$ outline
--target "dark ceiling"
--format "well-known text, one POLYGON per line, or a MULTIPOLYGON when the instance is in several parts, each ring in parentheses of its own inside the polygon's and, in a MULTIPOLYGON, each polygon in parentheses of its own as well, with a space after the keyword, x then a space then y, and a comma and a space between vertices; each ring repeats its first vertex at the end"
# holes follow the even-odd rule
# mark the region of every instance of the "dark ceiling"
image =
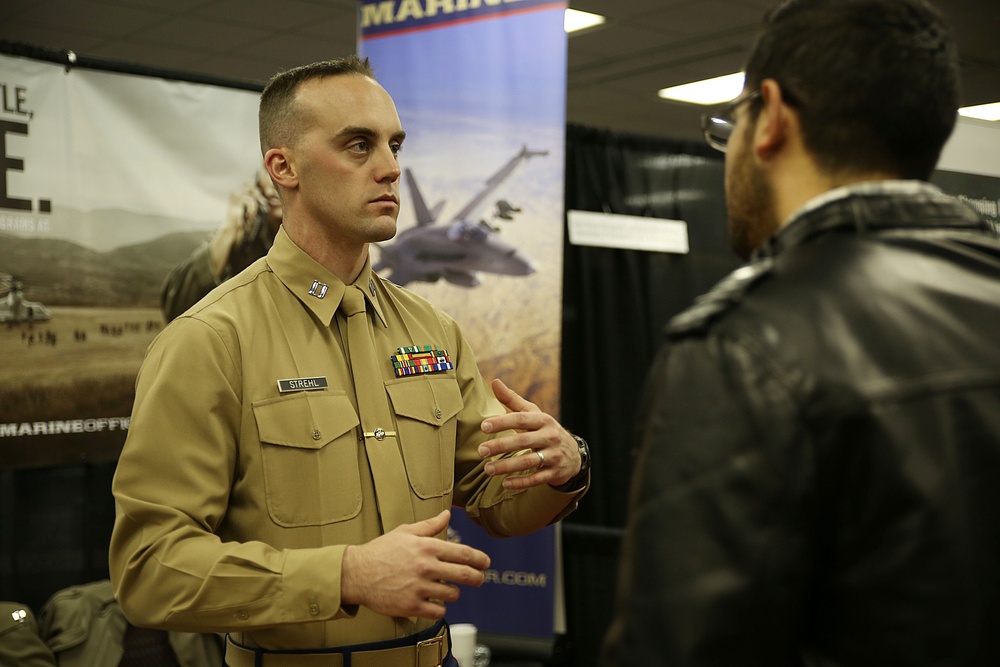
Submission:
MULTIPOLYGON (((356 0, 67 0, 5 0, 0 8, 0 39, 59 49, 70 49, 81 55, 181 72, 261 84, 280 69, 351 52, 356 48, 356 0)), ((761 15, 773 0, 571 0, 570 7, 606 15, 607 25, 569 38, 567 122, 639 134, 684 139, 697 139, 700 107, 661 100, 655 95, 660 88, 740 70, 761 15)), ((963 105, 1000 101, 1000 13, 997 0, 940 0, 940 5, 954 25, 962 56, 963 105)))

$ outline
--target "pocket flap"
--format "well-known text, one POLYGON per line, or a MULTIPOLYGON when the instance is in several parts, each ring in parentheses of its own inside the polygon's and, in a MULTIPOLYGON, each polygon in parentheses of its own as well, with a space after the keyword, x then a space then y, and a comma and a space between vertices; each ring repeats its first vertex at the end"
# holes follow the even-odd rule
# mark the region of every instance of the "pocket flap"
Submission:
POLYGON ((319 449, 356 427, 360 424, 356 411, 347 396, 343 393, 303 392, 297 394, 270 399, 253 404, 253 409, 261 441, 275 445, 307 449, 319 449))
POLYGON ((409 378, 386 385, 394 410, 397 415, 409 418, 432 425, 440 425, 455 417, 464 404, 454 376, 442 375, 437 376, 409 378))

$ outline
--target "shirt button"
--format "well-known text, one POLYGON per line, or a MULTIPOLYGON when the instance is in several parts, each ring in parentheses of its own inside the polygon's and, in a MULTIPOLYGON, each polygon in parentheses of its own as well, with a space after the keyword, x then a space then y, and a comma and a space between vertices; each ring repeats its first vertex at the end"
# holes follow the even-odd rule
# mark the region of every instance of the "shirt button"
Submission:
POLYGON ((237 615, 240 620, 245 621, 249 619, 250 615, 248 611, 244 610, 240 610, 237 615))
POLYGON ((320 613, 320 609, 319 605, 315 604, 311 604, 309 607, 309 613, 314 616, 316 616, 320 613))
POLYGON ((313 430, 311 435, 314 440, 320 440, 322 436, 321 432, 318 430, 313 430))
POLYGON ((442 411, 438 408, 434 410, 434 415, 436 419, 441 419, 443 415, 442 411))

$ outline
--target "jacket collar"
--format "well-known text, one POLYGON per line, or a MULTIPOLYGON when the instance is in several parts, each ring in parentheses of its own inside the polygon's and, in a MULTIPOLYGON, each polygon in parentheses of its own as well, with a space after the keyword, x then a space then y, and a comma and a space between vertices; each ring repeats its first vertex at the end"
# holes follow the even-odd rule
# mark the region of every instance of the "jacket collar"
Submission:
POLYGON ((793 215, 786 225, 754 252, 753 259, 771 257, 801 244, 815 235, 835 229, 852 228, 858 233, 896 228, 969 228, 984 229, 985 223, 975 211, 930 183, 919 181, 876 181, 857 184, 832 190, 809 201, 793 215))

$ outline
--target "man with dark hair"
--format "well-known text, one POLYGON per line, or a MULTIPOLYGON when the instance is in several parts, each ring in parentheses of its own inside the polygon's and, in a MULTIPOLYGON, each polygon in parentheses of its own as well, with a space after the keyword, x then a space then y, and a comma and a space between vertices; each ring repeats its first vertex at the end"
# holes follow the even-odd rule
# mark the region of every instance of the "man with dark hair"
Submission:
POLYGON ((1000 359, 1000 241, 978 214, 926 182, 956 121, 957 51, 939 14, 922 0, 790 0, 769 12, 747 63, 744 93, 702 123, 709 143, 726 152, 726 190, 732 246, 750 261, 668 324, 666 340, 650 372, 641 412, 639 449, 621 565, 618 606, 606 642, 606 664, 693 666, 986 666, 1000 663, 1000 359))
POLYGON ((373 77, 367 61, 352 57, 295 68, 273 78, 261 96, 260 129, 265 168, 280 194, 284 217, 268 255, 217 288, 165 328, 150 347, 139 375, 131 425, 112 486, 118 510, 110 548, 110 571, 119 603, 132 624, 159 629, 228 633, 226 660, 230 667, 281 665, 425 666, 452 665, 444 607, 459 597, 458 585, 481 585, 489 555, 445 538, 451 505, 460 506, 493 536, 523 535, 557 521, 572 511, 589 484, 587 444, 497 380, 487 385, 456 322, 425 300, 377 276, 371 269, 368 245, 394 236, 399 205, 399 151, 405 136, 392 99, 373 77))

